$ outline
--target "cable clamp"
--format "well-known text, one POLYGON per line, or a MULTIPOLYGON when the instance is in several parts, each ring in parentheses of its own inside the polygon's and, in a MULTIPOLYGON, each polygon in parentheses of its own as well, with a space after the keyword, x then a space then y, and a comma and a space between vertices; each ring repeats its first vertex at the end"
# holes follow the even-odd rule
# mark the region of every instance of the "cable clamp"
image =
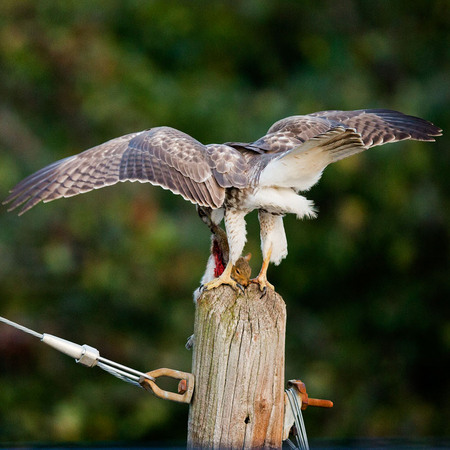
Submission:
POLYGON ((86 366, 89 367, 93 367, 98 364, 97 363, 99 359, 100 355, 99 351, 93 347, 90 346, 86 344, 85 344, 81 346, 82 348, 82 352, 81 356, 77 359, 76 358, 76 362, 86 366))

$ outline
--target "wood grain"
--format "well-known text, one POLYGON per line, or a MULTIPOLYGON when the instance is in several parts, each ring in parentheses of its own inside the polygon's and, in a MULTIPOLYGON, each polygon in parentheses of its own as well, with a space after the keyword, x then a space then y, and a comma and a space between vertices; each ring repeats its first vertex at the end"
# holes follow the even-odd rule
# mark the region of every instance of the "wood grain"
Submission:
POLYGON ((188 431, 188 448, 281 448, 282 440, 284 405, 284 367, 286 312, 284 301, 278 294, 269 289, 263 297, 257 285, 250 285, 244 293, 235 291, 227 286, 204 292, 197 301, 194 333, 193 372, 195 376, 195 390, 190 407, 188 431))

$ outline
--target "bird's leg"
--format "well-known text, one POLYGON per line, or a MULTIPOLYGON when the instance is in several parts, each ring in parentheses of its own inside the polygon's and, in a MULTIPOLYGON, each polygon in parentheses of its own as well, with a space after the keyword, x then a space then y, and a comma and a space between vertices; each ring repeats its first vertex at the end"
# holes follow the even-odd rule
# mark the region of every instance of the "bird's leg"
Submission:
POLYGON ((210 290, 224 284, 230 285, 232 288, 236 290, 239 284, 231 277, 233 266, 233 264, 229 261, 223 272, 220 276, 205 284, 204 283, 203 290, 210 290))
MULTIPOLYGON (((223 255, 223 259, 227 264, 223 272, 219 277, 205 284, 203 289, 210 290, 223 284, 227 284, 236 289, 240 280, 236 281, 232 276, 236 276, 241 267, 233 268, 238 261, 244 247, 246 239, 245 224, 245 217, 246 211, 242 211, 233 209, 229 209, 225 211, 225 225, 227 232, 217 233, 219 227, 213 231, 218 243, 222 250, 223 255)), ((247 278, 251 277, 249 272, 247 278)))
POLYGON ((265 292, 268 287, 274 290, 273 285, 267 281, 267 270, 273 254, 276 258, 275 263, 279 262, 277 258, 283 258, 287 253, 287 245, 284 231, 282 215, 278 215, 272 214, 267 211, 260 209, 258 212, 258 216, 260 224, 261 246, 263 261, 260 272, 256 278, 251 281, 259 285, 261 291, 265 292))
POLYGON ((271 255, 272 253, 272 246, 270 246, 263 260, 262 266, 260 272, 257 277, 251 280, 252 282, 256 283, 260 286, 260 290, 265 291, 267 287, 272 288, 270 289, 274 290, 274 286, 267 280, 267 272, 271 255))

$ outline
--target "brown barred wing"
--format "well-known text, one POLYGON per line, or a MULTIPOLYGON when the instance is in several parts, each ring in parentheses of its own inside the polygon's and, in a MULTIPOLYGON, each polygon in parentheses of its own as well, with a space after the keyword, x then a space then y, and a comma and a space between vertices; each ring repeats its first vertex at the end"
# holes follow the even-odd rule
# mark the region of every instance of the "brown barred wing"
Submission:
POLYGON ((64 197, 69 197, 107 186, 126 181, 148 182, 170 190, 195 204, 216 208, 222 205, 225 195, 225 190, 213 176, 205 146, 188 135, 170 127, 161 127, 130 134, 114 139, 76 155, 53 163, 26 178, 14 187, 4 203, 10 205, 9 211, 21 206, 20 215, 40 202, 45 202, 64 197))
POLYGON ((364 110, 346 111, 324 111, 311 114, 311 116, 338 122, 356 130, 361 136, 366 147, 371 147, 391 142, 395 142, 408 139, 423 141, 434 141, 436 136, 442 135, 442 130, 427 120, 413 116, 407 115, 397 111, 382 109, 362 109, 364 110))

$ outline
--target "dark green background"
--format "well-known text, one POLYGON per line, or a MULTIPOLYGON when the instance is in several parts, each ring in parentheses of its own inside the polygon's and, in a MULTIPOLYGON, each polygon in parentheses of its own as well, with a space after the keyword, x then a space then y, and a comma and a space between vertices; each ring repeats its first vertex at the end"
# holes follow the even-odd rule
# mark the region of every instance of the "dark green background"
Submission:
MULTIPOLYGON (((327 109, 392 108, 428 119, 450 131, 450 5, 448 1, 404 0, 354 1, 99 1, 1 0, 0 7, 0 193, 2 199, 16 182, 47 164, 125 133, 161 125, 176 127, 205 143, 253 140, 263 135, 271 124, 282 117, 327 109)), ((448 380, 450 333, 448 298, 450 294, 449 249, 450 226, 448 134, 433 143, 408 142, 380 147, 328 167, 319 185, 308 194, 320 210, 318 219, 307 221, 285 218, 290 255, 278 268, 270 267, 269 277, 286 301, 288 313, 286 377, 305 380, 310 395, 335 400, 334 410, 307 410, 304 415, 309 437, 440 436, 448 433, 450 395, 448 380)), ((103 356, 145 371, 163 366, 189 371, 191 355, 183 346, 193 329, 192 291, 197 287, 209 252, 209 235, 190 204, 159 187, 129 183, 37 207, 22 217, 0 210, 0 314, 35 329, 99 348, 103 356)), ((183 441, 186 435, 188 406, 161 401, 102 372, 80 366, 32 338, 0 324, 0 441, 183 441)), ((255 214, 248 216, 249 244, 255 274, 260 266, 259 231, 255 214)))

